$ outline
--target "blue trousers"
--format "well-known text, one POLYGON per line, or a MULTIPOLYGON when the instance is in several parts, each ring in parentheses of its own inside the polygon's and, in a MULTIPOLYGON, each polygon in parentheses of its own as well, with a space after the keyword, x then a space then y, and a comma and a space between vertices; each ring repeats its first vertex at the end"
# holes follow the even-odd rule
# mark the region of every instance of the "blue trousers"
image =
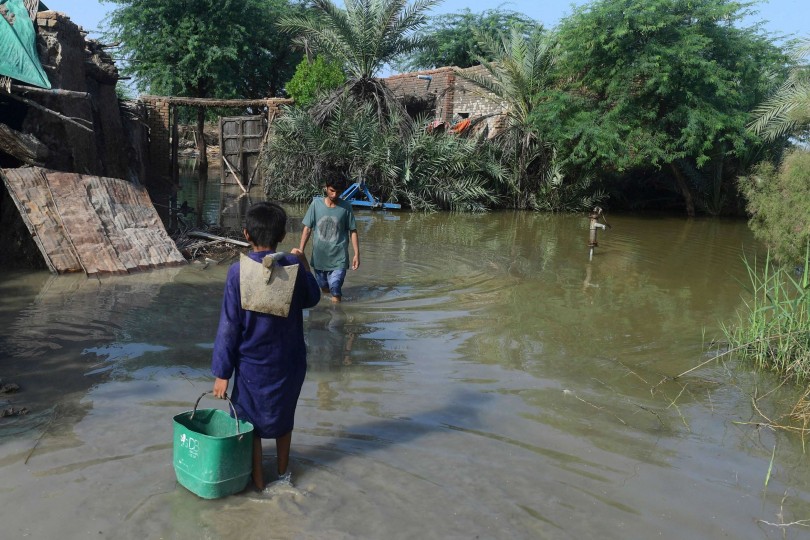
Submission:
POLYGON ((338 297, 342 297, 342 286, 345 279, 347 269, 328 270, 314 270, 314 274, 319 287, 323 290, 328 289, 332 296, 338 297))

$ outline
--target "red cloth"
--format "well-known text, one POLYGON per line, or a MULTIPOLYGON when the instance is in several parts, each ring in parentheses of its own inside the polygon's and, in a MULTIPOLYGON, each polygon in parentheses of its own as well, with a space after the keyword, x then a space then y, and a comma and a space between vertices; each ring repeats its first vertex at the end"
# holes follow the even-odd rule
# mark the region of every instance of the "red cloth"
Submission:
POLYGON ((471 122, 470 118, 466 118, 457 123, 450 128, 450 132, 453 133, 460 134, 470 128, 471 122))

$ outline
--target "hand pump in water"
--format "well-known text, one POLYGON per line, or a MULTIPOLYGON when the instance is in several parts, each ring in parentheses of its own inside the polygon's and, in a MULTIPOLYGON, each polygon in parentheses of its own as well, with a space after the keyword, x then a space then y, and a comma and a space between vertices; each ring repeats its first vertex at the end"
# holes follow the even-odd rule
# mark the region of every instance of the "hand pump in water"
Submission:
POLYGON ((593 210, 589 216, 590 221, 589 232, 589 261, 592 260, 594 249, 598 245, 597 238, 597 229, 604 229, 612 227, 606 222, 602 208, 597 206, 593 210), (599 223, 598 221, 601 216, 603 223, 599 223))

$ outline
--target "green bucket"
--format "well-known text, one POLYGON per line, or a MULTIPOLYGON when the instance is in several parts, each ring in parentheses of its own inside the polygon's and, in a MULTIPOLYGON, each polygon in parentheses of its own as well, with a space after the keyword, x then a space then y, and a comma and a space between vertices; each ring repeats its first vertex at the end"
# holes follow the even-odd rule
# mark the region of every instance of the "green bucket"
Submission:
POLYGON ((188 411, 174 416, 173 455, 173 462, 177 480, 185 488, 204 499, 213 499, 227 496, 242 491, 251 477, 252 469, 253 425, 245 420, 239 420, 231 402, 226 396, 234 417, 219 409, 196 409, 203 396, 212 392, 205 392, 197 400, 192 411, 188 411))

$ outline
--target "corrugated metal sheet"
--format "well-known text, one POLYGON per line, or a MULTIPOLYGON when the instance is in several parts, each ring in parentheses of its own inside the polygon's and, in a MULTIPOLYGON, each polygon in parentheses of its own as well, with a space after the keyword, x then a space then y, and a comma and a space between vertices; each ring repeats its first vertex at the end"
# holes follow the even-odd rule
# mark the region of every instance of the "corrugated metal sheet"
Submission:
POLYGON ((0 175, 51 271, 55 273, 84 272, 88 275, 122 274, 166 266, 178 265, 186 262, 167 233, 145 189, 120 179, 84 175, 54 171, 35 167, 1 169, 0 175))

